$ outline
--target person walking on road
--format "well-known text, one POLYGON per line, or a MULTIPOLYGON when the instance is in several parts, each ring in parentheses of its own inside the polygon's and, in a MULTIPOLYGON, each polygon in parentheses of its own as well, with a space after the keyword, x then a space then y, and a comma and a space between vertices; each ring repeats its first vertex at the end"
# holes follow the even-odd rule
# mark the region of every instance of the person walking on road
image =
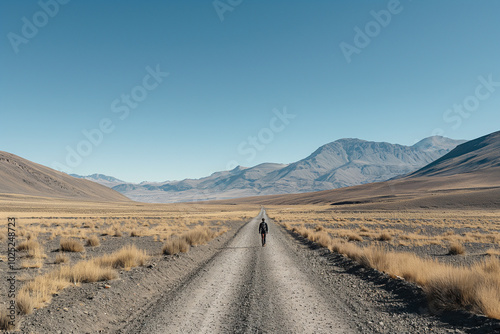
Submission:
POLYGON ((259 226, 259 233, 261 234, 262 242, 262 243, 263 248, 266 244, 266 236, 268 232, 268 224, 266 223, 264 218, 262 218, 262 221, 259 226))

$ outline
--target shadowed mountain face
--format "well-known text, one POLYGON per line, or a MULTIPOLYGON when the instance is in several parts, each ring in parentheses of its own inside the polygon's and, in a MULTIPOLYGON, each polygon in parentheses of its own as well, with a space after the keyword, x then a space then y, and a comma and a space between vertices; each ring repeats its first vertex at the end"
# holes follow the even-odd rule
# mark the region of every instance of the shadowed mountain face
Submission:
POLYGON ((460 145, 444 156, 430 164, 410 175, 411 178, 422 176, 445 176, 457 174, 472 173, 482 171, 486 171, 483 174, 495 179, 500 180, 500 131, 487 135, 460 145))
POLYGON ((386 180, 412 172, 428 164, 444 155, 463 142, 442 137, 429 137, 412 146, 407 146, 378 142, 373 142, 356 139, 342 139, 322 146, 305 159, 288 165, 267 163, 248 168, 238 167, 233 170, 215 173, 208 177, 194 180, 170 181, 160 183, 144 182, 140 184, 123 183, 112 188, 135 200, 147 202, 171 202, 209 200, 262 195, 298 193, 326 190, 386 180))
POLYGON ((62 198, 79 200, 100 201, 129 201, 129 199, 121 194, 111 189, 93 182, 85 180, 77 179, 68 175, 24 159, 9 153, 0 151, 0 193, 7 194, 16 194, 57 198, 62 198))
POLYGON ((241 203, 267 205, 326 204, 337 206, 347 206, 350 210, 355 206, 359 208, 370 209, 399 209, 436 207, 447 208, 500 208, 500 131, 462 144, 440 158, 417 171, 397 179, 345 188, 304 194, 266 196, 228 200, 222 203, 241 203))

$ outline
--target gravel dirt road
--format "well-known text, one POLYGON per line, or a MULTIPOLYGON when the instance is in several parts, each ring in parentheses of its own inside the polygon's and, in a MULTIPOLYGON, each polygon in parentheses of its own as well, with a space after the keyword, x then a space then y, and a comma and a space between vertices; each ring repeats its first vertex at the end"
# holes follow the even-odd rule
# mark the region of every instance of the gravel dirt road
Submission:
POLYGON ((361 268, 339 255, 326 251, 321 255, 296 240, 280 227, 273 223, 262 209, 259 215, 241 228, 224 248, 179 287, 154 303, 135 319, 127 324, 119 333, 372 333, 479 333, 493 329, 484 327, 482 321, 468 317, 438 317, 428 314, 422 293, 418 288, 408 283, 395 281, 376 271, 361 268), (266 247, 261 247, 258 226, 263 217, 268 221, 270 230, 266 247))
POLYGON ((141 322, 128 332, 141 333, 332 333, 345 333, 352 332, 350 325, 344 319, 342 310, 311 278, 306 271, 294 257, 294 252, 288 248, 289 239, 280 228, 271 223, 266 247, 261 246, 258 226, 262 218, 270 221, 263 209, 260 214, 242 228, 225 249, 193 277, 171 299, 161 301, 154 308, 154 313, 149 315, 146 322, 141 322))

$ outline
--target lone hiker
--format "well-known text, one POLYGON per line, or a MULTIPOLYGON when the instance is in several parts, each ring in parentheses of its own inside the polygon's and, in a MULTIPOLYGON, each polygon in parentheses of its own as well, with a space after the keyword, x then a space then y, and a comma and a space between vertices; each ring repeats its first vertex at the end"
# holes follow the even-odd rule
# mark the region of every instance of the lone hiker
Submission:
POLYGON ((259 226, 259 233, 261 234, 262 240, 262 246, 264 247, 266 244, 266 235, 268 232, 268 227, 267 223, 266 223, 264 218, 262 218, 262 221, 259 226))

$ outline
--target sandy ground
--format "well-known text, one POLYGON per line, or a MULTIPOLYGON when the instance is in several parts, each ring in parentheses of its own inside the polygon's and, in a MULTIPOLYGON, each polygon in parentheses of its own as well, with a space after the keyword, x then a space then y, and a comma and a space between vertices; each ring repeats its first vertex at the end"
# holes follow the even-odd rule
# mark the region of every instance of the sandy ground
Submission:
POLYGON ((261 247, 257 228, 261 217, 266 215, 262 211, 259 216, 247 223, 237 225, 230 231, 207 245, 195 247, 187 255, 154 257, 148 266, 122 272, 119 279, 104 283, 94 283, 65 289, 46 307, 25 318, 22 327, 22 333, 260 333, 487 333, 500 332, 499 322, 463 313, 453 313, 437 316, 428 313, 424 296, 418 287, 399 280, 394 280, 374 270, 364 268, 337 254, 333 254, 289 233, 271 221, 267 247, 261 247), (111 288, 103 288, 106 283, 111 288))

